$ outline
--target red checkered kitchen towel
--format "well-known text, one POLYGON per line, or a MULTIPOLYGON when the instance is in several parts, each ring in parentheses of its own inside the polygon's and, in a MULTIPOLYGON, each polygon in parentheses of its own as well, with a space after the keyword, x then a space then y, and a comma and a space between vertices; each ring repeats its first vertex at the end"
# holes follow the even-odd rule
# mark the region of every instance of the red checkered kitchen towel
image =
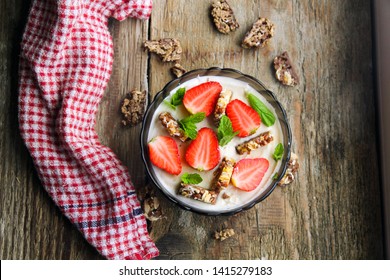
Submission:
POLYGON ((158 250, 148 234, 144 217, 127 169, 109 148, 101 145, 94 129, 96 112, 111 73, 113 57, 112 40, 107 27, 107 19, 112 16, 121 21, 128 16, 143 19, 149 18, 152 4, 150 0, 35 0, 32 6, 22 42, 22 48, 20 60, 19 119, 21 134, 31 154, 44 187, 61 210, 99 252, 108 259, 149 259, 158 255, 158 250))

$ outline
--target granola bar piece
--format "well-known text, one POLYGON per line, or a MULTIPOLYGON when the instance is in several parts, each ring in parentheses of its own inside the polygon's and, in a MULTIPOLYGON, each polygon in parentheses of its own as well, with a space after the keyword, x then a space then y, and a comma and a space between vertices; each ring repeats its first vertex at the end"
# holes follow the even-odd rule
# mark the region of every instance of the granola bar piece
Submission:
POLYGON ((146 101, 146 91, 138 91, 134 90, 129 93, 126 96, 121 102, 122 124, 126 126, 134 126, 141 122, 145 111, 146 101))
POLYGON ((170 135, 174 137, 178 137, 182 142, 185 142, 188 138, 184 131, 180 128, 179 124, 172 115, 168 112, 162 112, 159 116, 159 118, 162 124, 167 130, 170 135))
POLYGON ((235 147, 238 154, 242 155, 242 154, 246 153, 250 154, 251 151, 258 148, 266 145, 273 141, 273 137, 271 133, 268 131, 263 133, 258 136, 251 139, 235 147))
POLYGON ((255 48, 264 47, 274 35, 274 25, 269 19, 265 18, 259 18, 253 25, 250 31, 247 32, 242 42, 242 47, 246 48, 250 48, 257 47, 255 48))
POLYGON ((218 31, 224 34, 227 34, 239 28, 239 24, 236 19, 234 13, 232 9, 226 0, 218 0, 220 1, 216 1, 212 4, 211 13, 214 23, 218 31))
POLYGON ((181 59, 182 48, 179 40, 172 38, 162 38, 164 39, 156 40, 149 40, 144 42, 144 47, 150 52, 156 53, 161 59, 164 62, 176 61, 181 59))
POLYGON ((185 197, 200 201, 211 204, 215 204, 218 195, 215 191, 206 189, 195 185, 181 183, 181 187, 179 189, 178 194, 179 194, 185 197))
POLYGON ((172 74, 176 76, 177 77, 181 77, 184 73, 188 72, 183 68, 183 66, 178 63, 176 63, 171 69, 172 74))
POLYGON ((215 182, 212 188, 215 192, 219 194, 221 190, 226 189, 228 186, 230 182, 234 167, 235 163, 235 161, 234 160, 230 158, 224 157, 219 167, 219 173, 215 182))
POLYGON ((295 179, 295 173, 297 172, 299 168, 298 157, 295 153, 291 153, 291 156, 289 161, 287 165, 287 169, 285 174, 278 184, 280 186, 285 186, 291 184, 295 179))
POLYGON ((275 75, 277 79, 278 80, 283 84, 289 86, 294 86, 298 84, 299 84, 299 78, 286 51, 280 55, 275 57, 273 62, 275 70, 275 75))
POLYGON ((219 125, 219 122, 223 115, 225 115, 226 109, 227 106, 232 96, 232 92, 233 91, 225 89, 227 90, 222 90, 217 101, 214 112, 214 121, 217 126, 219 125))
POLYGON ((220 231, 216 231, 214 234, 214 238, 217 240, 218 240, 222 241, 235 235, 235 233, 233 229, 224 229, 220 231))

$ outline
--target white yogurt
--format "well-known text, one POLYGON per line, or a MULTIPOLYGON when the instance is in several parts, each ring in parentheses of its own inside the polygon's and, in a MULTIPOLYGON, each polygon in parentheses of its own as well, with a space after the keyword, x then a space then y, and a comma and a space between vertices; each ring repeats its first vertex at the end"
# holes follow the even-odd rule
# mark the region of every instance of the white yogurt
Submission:
MULTIPOLYGON (((218 166, 213 170, 201 172, 189 166, 185 160, 185 152, 187 147, 191 141, 183 142, 174 137, 178 145, 183 167, 181 174, 177 176, 169 174, 163 170, 153 166, 154 171, 161 185, 172 195, 178 200, 187 205, 203 212, 224 212, 233 211, 252 201, 263 193, 273 180, 272 177, 281 165, 281 161, 275 161, 272 156, 278 143, 284 143, 281 126, 278 118, 276 117, 275 125, 268 127, 262 123, 256 133, 244 138, 235 137, 225 147, 220 147, 221 159, 226 156, 232 158, 237 162, 241 159, 246 158, 266 158, 269 162, 269 167, 260 184, 255 190, 248 192, 243 191, 230 184, 227 189, 222 191, 214 205, 198 201, 178 195, 177 193, 181 180, 181 175, 185 173, 199 173, 203 179, 199 186, 209 189, 213 178, 213 173, 218 166), (249 154, 239 155, 234 148, 239 144, 244 142, 266 131, 270 131, 274 139, 271 143, 265 146, 254 150, 249 154), (230 198, 226 199, 222 198, 223 193, 229 194, 230 198)), ((238 99, 249 105, 245 92, 250 92, 256 96, 277 116, 274 109, 263 96, 246 83, 229 77, 209 76, 203 76, 187 81, 171 91, 170 95, 165 99, 169 101, 172 95, 176 92, 178 88, 185 87, 187 90, 202 83, 209 81, 215 81, 220 83, 224 89, 228 89, 233 92, 231 100, 238 99)), ((178 106, 175 111, 162 102, 156 110, 153 116, 148 136, 148 141, 159 135, 164 135, 169 136, 168 132, 162 125, 159 119, 160 113, 167 111, 171 113, 174 118, 178 120, 182 119, 190 115, 186 110, 183 105, 178 106)), ((212 128, 216 133, 217 129, 212 121, 213 113, 197 126, 198 130, 203 127, 207 127, 212 128)))

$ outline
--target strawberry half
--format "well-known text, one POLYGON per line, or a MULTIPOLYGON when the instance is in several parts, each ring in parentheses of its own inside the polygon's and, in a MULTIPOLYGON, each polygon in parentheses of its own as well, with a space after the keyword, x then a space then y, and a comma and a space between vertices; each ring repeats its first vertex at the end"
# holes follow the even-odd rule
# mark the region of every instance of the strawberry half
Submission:
POLYGON ((263 158, 247 159, 243 159, 236 163, 235 168, 234 166, 233 173, 231 179, 232 184, 236 187, 244 191, 251 191, 257 188, 262 180, 265 174, 269 167, 269 163, 267 159, 263 158))
POLYGON ((171 138, 167 136, 157 136, 151 140, 148 144, 150 161, 156 166, 166 171, 171 174, 176 175, 180 174, 182 170, 181 160, 180 157, 178 147, 175 141, 171 138))
POLYGON ((185 158, 188 164, 192 167, 200 171, 205 171, 210 170, 217 166, 219 162, 220 158, 220 154, 218 141, 217 137, 215 133, 212 129, 204 127, 198 131, 198 134, 195 140, 190 143, 186 151, 185 158))
POLYGON ((231 121, 234 132, 239 132, 238 137, 245 137, 252 134, 256 132, 259 127, 261 123, 261 120, 259 115, 254 109, 243 102, 237 99, 236 99, 228 103, 226 110, 226 114, 231 121))
POLYGON ((222 86, 217 82, 209 81, 211 82, 206 82, 187 90, 183 98, 183 103, 188 112, 192 114, 203 112, 205 113, 206 117, 210 115, 213 111, 217 101, 220 93, 222 90, 222 86))

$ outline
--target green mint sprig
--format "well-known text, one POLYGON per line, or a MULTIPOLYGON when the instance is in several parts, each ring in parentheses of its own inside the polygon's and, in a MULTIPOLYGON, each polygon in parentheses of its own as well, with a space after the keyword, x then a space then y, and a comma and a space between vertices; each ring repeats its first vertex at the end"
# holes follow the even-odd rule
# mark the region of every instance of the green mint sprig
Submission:
POLYGON ((185 184, 193 184, 193 185, 201 183, 203 180, 201 176, 199 174, 195 173, 191 174, 187 173, 184 173, 181 177, 181 181, 185 184))
POLYGON ((188 137, 191 139, 195 139, 197 136, 197 130, 196 123, 198 123, 202 121, 205 117, 205 113, 201 112, 192 115, 181 120, 179 122, 180 127, 182 128, 187 137, 188 137))
POLYGON ((225 115, 221 117, 220 122, 218 128, 217 135, 219 143, 220 146, 224 146, 230 142, 239 132, 234 132, 232 126, 232 124, 229 118, 225 115))
POLYGON ((250 105, 260 116, 262 123, 268 127, 272 126, 275 122, 275 117, 274 115, 260 99, 250 93, 247 93, 247 97, 250 105))
POLYGON ((170 100, 171 101, 165 100, 164 99, 164 103, 170 107, 174 110, 176 109, 176 107, 182 104, 182 100, 186 91, 187 90, 183 87, 184 88, 179 88, 172 96, 170 100))
POLYGON ((283 156, 284 151, 284 147, 283 144, 279 143, 275 148, 273 155, 273 157, 276 161, 280 160, 283 156))

